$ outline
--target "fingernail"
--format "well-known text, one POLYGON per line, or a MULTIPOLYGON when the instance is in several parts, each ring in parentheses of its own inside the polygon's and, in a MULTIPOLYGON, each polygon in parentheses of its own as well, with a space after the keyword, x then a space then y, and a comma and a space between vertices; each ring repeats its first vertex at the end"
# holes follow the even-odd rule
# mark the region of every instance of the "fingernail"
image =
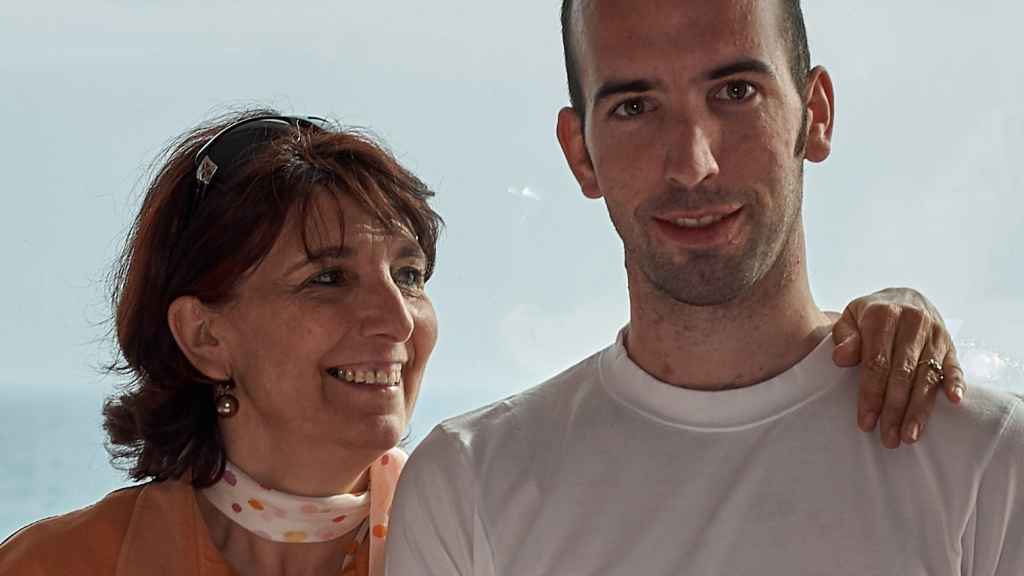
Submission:
POLYGON ((894 426, 889 429, 887 439, 889 445, 894 448, 898 446, 900 442, 899 437, 899 431, 898 427, 894 426))
POLYGON ((866 412, 861 416, 860 425, 863 431, 867 432, 873 430, 877 422, 877 414, 873 412, 866 412))
POLYGON ((957 404, 963 400, 964 392, 964 388, 959 385, 954 386, 953 394, 956 399, 957 404))
POLYGON ((907 435, 911 442, 917 442, 920 432, 920 426, 918 422, 914 421, 907 428, 907 435))

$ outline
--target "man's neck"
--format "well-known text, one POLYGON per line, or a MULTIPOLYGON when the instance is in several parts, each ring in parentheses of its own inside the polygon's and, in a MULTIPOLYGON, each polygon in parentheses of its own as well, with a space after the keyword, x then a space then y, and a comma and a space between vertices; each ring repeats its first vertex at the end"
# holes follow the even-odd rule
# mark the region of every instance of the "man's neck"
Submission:
POLYGON ((833 320, 816 306, 811 295, 807 277, 802 239, 797 239, 796 245, 780 256, 779 262, 746 294, 726 304, 713 306, 693 306, 679 302, 650 284, 643 274, 629 270, 631 320, 625 341, 630 358, 655 378, 670 384, 699 390, 718 390, 743 387, 763 382, 791 368, 813 350, 830 331, 833 320))

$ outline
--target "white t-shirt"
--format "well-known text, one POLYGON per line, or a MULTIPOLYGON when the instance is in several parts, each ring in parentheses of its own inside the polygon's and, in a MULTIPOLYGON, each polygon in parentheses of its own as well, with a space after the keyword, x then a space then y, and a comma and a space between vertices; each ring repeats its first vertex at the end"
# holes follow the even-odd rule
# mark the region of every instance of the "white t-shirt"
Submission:
POLYGON ((1024 401, 1008 394, 974 386, 960 408, 940 397, 924 438, 918 445, 890 450, 856 427, 857 371, 833 365, 830 338, 786 373, 749 388, 706 393, 670 386, 651 377, 629 359, 620 341, 534 389, 438 425, 414 452, 404 471, 392 511, 387 552, 388 575, 743 575, 1024 575, 1024 401))

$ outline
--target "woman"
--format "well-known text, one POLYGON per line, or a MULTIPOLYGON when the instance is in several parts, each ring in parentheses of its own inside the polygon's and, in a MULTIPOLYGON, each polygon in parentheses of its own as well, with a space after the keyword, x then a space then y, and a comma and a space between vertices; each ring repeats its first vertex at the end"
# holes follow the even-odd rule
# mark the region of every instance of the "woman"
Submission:
MULTIPOLYGON (((357 132, 340 130, 314 118, 285 117, 259 110, 230 117, 187 133, 170 150, 168 159, 150 186, 121 259, 115 296, 118 343, 131 384, 103 409, 113 458, 127 464, 131 478, 149 483, 117 491, 91 507, 29 526, 0 547, 0 573, 35 574, 380 574, 390 498, 405 456, 397 448, 409 419, 436 336, 436 317, 423 287, 433 270, 440 219, 427 203, 432 193, 380 146, 357 132)), ((907 297, 905 291, 859 299, 854 315, 865 306, 907 297)))

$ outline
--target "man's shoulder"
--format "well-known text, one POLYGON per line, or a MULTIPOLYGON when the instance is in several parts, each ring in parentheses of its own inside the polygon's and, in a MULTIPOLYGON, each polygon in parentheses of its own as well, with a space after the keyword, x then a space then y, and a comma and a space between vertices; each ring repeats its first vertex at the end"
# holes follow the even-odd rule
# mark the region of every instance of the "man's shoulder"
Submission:
POLYGON ((538 448, 537 444, 554 435, 548 428, 563 425, 575 405, 599 385, 599 360, 603 351, 599 351, 560 373, 522 392, 446 420, 437 425, 415 449, 410 458, 414 469, 417 461, 446 462, 453 465, 457 459, 470 466, 468 460, 479 463, 490 459, 488 455, 503 454, 505 461, 512 461, 512 455, 525 456, 538 448))
POLYGON ((930 429, 927 435, 944 448, 938 451, 947 458, 972 456, 981 466, 1000 448, 1024 455, 1024 382, 1019 373, 1008 373, 998 380, 987 380, 974 377, 969 369, 966 375, 969 388, 964 401, 957 407, 939 398, 929 423, 930 429))
POLYGON ((580 395, 590 392, 594 386, 599 384, 599 362, 602 350, 540 383, 519 393, 466 413, 444 420, 438 425, 438 429, 469 442, 475 439, 498 437, 509 433, 518 434, 524 426, 535 426, 558 421, 558 415, 570 408, 580 395))
POLYGON ((1018 443, 1024 450, 1024 399, 1019 394, 1004 389, 994 388, 987 385, 973 386, 962 405, 953 409, 951 424, 960 424, 977 429, 978 433, 988 434, 998 442, 1008 441, 1018 443))
POLYGON ((0 573, 29 574, 73 573, 113 573, 120 548, 128 529, 142 485, 115 491, 90 506, 61 515, 41 520, 27 526, 12 535, 0 545, 0 573))
POLYGON ((1001 388, 997 388, 987 384, 972 386, 969 392, 969 396, 962 406, 963 416, 975 422, 987 422, 993 425, 1000 426, 1024 405, 1024 393, 1001 388))
POLYGON ((969 349, 964 355, 965 378, 969 387, 968 395, 963 405, 953 410, 959 415, 953 417, 997 433, 1015 433, 1012 426, 1012 421, 1024 419, 1024 370, 1018 362, 1007 357, 980 349, 969 349))

